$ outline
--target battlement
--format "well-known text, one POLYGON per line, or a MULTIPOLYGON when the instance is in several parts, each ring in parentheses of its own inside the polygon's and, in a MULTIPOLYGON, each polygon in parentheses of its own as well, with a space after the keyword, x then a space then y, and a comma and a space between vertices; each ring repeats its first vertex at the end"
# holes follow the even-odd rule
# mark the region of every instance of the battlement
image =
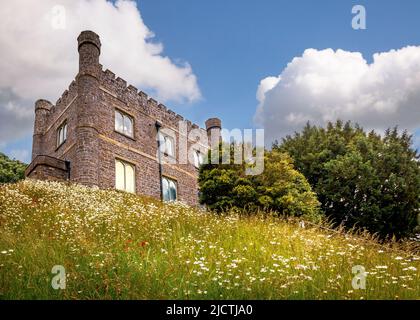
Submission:
POLYGON ((197 163, 186 160, 182 151, 185 146, 188 152, 205 152, 208 147, 207 139, 201 140, 213 132, 218 132, 221 126, 220 120, 216 118, 209 119, 206 123, 206 130, 186 119, 155 99, 103 67, 99 61, 101 49, 100 37, 92 31, 84 31, 78 36, 79 70, 75 78, 54 104, 44 99, 36 100, 32 156, 32 162, 26 172, 26 176, 41 179, 67 180, 88 185, 95 185, 105 188, 122 188, 117 184, 126 178, 121 179, 121 172, 117 170, 117 164, 123 162, 135 168, 131 174, 134 187, 125 185, 123 190, 140 193, 164 200, 164 193, 161 187, 163 179, 171 179, 177 182, 177 199, 193 205, 198 204, 197 163), (161 123, 163 129, 168 127, 175 136, 173 157, 174 163, 160 162, 158 155, 159 144, 156 140, 157 130, 156 123, 161 123), (188 136, 192 129, 199 129, 193 133, 194 137, 188 136), (119 121, 118 112, 123 114, 119 121))
MULTIPOLYGON (((82 63, 86 69, 92 66, 88 65, 97 63, 100 71, 99 78, 100 86, 126 104, 130 107, 141 107, 149 114, 161 115, 162 117, 174 122, 186 121, 189 129, 199 129, 206 131, 197 124, 193 123, 167 107, 133 85, 129 84, 123 78, 115 76, 115 73, 108 69, 103 70, 103 66, 96 60, 96 55, 100 54, 101 43, 98 35, 91 31, 83 31, 78 38, 78 45, 79 53, 84 55, 82 63), (87 48, 87 52, 80 53, 82 45, 90 45, 91 49, 87 48), (89 59, 89 53, 95 56, 94 59, 89 59), (92 50, 97 52, 92 53, 92 50)), ((69 105, 78 94, 77 81, 73 80, 68 87, 57 100, 54 104, 42 99, 38 101, 35 106, 35 110, 42 109, 46 111, 44 114, 48 116, 55 113, 69 105)))
POLYGON ((181 115, 168 108, 162 103, 159 102, 143 91, 132 85, 127 83, 127 81, 119 77, 116 77, 115 73, 107 69, 102 71, 100 81, 102 87, 122 101, 127 104, 135 102, 134 103, 145 108, 150 112, 158 111, 161 113, 166 114, 166 116, 174 121, 187 121, 188 128, 200 129, 205 130, 198 125, 187 120, 181 115))
POLYGON ((67 106, 73 99, 77 94, 77 84, 75 80, 73 80, 69 86, 57 100, 55 104, 56 107, 60 107, 62 105, 67 106))

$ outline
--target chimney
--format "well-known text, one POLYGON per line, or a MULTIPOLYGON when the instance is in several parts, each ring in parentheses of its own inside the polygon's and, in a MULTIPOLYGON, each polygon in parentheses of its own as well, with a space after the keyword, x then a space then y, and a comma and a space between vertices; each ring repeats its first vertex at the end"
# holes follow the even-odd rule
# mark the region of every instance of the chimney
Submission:
POLYGON ((209 118, 209 119, 205 121, 205 124, 210 147, 214 147, 218 145, 221 139, 221 120, 218 118, 209 118))
POLYGON ((93 71, 94 75, 99 68, 99 60, 101 44, 100 39, 98 35, 92 31, 82 31, 77 39, 78 43, 79 61, 79 72, 86 72, 93 71))

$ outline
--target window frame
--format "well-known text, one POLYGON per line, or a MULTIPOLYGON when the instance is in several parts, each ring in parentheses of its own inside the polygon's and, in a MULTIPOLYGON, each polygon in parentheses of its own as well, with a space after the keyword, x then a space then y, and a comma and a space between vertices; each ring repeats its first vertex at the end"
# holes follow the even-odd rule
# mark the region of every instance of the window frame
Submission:
POLYGON ((165 202, 171 202, 178 201, 178 184, 177 180, 167 176, 162 176, 162 200, 165 202), (173 183, 175 192, 175 199, 169 199, 165 199, 164 180, 166 180, 168 184, 169 196, 171 198, 170 185, 171 181, 173 183))
POLYGON ((163 142, 164 147, 163 155, 164 153, 164 155, 169 157, 176 158, 176 156, 175 149, 176 151, 175 144, 175 139, 170 135, 160 132, 159 131, 160 137, 159 136, 160 143, 160 147, 162 147, 161 143, 162 144, 163 142), (168 139, 172 142, 171 144, 172 148, 169 150, 171 150, 171 154, 167 152, 167 148, 166 139, 168 139))
POLYGON ((67 120, 64 120, 58 127, 56 131, 56 147, 57 149, 63 145, 67 140, 68 126, 67 120), (61 141, 61 134, 63 134, 63 138, 61 141))
POLYGON ((199 150, 195 149, 194 152, 194 157, 193 155, 194 160, 194 164, 193 164, 195 168, 199 169, 200 167, 204 162, 204 160, 202 152, 199 150), (195 160, 197 159, 198 163, 196 164, 195 160))
POLYGON ((122 110, 115 107, 114 112, 114 131, 120 134, 129 138, 134 139, 134 135, 135 121, 134 116, 133 116, 122 110), (125 120, 127 119, 130 121, 131 125, 131 135, 125 131, 126 126, 125 125, 125 120), (117 113, 121 116, 122 122, 122 130, 117 129, 117 113))
POLYGON ((131 193, 136 193, 136 184, 137 186, 136 179, 136 165, 125 160, 119 158, 115 158, 115 168, 114 173, 115 171, 115 177, 114 181, 115 185, 115 189, 121 191, 131 193), (124 182, 124 188, 122 189, 118 188, 117 185, 117 162, 121 163, 124 169, 123 171, 124 177, 123 176, 124 182), (132 184, 133 191, 129 191, 127 187, 127 173, 126 169, 129 165, 133 170, 133 186, 132 184))

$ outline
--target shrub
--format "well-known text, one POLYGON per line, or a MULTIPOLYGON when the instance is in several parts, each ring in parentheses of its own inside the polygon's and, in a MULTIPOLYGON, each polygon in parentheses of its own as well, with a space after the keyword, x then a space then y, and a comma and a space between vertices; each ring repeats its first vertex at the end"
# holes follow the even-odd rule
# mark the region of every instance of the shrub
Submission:
POLYGON ((24 173, 27 166, 27 165, 17 160, 12 160, 2 153, 0 153, 0 183, 5 183, 16 182, 22 179, 24 179, 24 173))
MULTIPOLYGON (((264 170, 262 174, 254 176, 245 175, 246 163, 235 164, 231 161, 225 164, 206 164, 201 167, 199 176, 200 196, 200 203, 205 205, 210 209, 220 212, 232 208, 246 209, 247 212, 254 212, 260 209, 290 216, 303 216, 312 220, 319 220, 319 204, 314 193, 303 175, 294 169, 291 158, 287 154, 274 151, 265 151, 264 170)), ((232 145, 230 150, 232 154, 235 147, 232 145)))
POLYGON ((273 148, 291 155, 298 170, 305 175, 320 200, 322 211, 337 224, 343 223, 347 227, 355 226, 366 229, 372 233, 376 233, 383 238, 393 236, 400 238, 412 235, 417 224, 417 217, 420 207, 420 165, 418 153, 411 148, 411 136, 404 132, 399 134, 397 128, 386 131, 383 137, 374 132, 366 133, 360 126, 338 121, 334 124, 330 123, 326 128, 308 125, 301 132, 283 139, 281 144, 276 143, 273 148))

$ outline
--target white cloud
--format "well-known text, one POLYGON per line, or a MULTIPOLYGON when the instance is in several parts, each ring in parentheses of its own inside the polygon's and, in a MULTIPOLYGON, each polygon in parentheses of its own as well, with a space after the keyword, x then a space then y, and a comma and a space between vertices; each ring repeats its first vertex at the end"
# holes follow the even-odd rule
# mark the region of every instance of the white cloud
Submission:
POLYGON ((413 131, 420 126, 420 47, 411 46, 396 50, 374 54, 372 63, 368 64, 361 53, 329 49, 323 50, 307 49, 301 57, 294 58, 287 66, 278 77, 269 77, 262 80, 257 91, 257 98, 259 102, 254 119, 256 123, 264 127, 268 144, 274 139, 278 139, 299 129, 309 120, 314 124, 323 124, 327 121, 339 119, 355 121, 367 128, 381 131, 388 127, 397 125, 401 128, 413 131))
MULTIPOLYGON (((33 118, 33 103, 39 98, 45 98, 54 102, 68 86, 77 73, 78 66, 77 37, 82 30, 92 30, 100 35, 102 44, 100 61, 103 65, 128 82, 143 90, 155 93, 157 99, 161 101, 191 102, 201 98, 196 77, 188 63, 177 64, 163 54, 163 44, 153 42, 153 34, 144 23, 135 2, 119 0, 114 3, 103 0, 45 0, 41 1, 19 0, 0 5, 0 49, 1 53, 0 66, 0 86, 1 100, 0 109, 1 125, 8 123, 20 132, 15 135, 29 134, 31 130, 33 118), (65 22, 64 29, 57 28, 57 7, 57 3, 65 10, 65 22), (8 101, 3 99, 8 95, 14 98, 8 101), (27 117, 28 109, 32 115, 27 117)), ((0 144, 9 141, 14 135, 6 134, 4 127, 0 132, 0 144)))

